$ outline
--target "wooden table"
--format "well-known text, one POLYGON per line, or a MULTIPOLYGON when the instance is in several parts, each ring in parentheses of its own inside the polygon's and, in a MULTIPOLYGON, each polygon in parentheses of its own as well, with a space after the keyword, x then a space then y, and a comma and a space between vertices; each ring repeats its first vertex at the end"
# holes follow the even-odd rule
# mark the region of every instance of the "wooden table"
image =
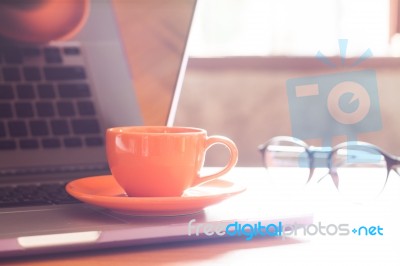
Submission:
MULTIPOLYGON (((315 213, 313 224, 324 226, 332 224, 346 223, 359 226, 379 226, 383 228, 382 235, 340 235, 316 234, 312 236, 305 236, 299 235, 284 239, 280 238, 256 238, 250 241, 235 239, 217 239, 122 248, 65 254, 49 255, 2 261, 5 265, 109 265, 117 266, 122 265, 400 265, 399 239, 400 235, 399 225, 400 219, 398 214, 400 209, 400 178, 394 173, 384 193, 379 199, 360 205, 344 201, 334 195, 322 184, 312 184, 307 191, 311 200, 315 213)), ((246 183, 246 177, 253 177, 257 175, 263 178, 267 178, 265 169, 259 168, 238 168, 234 170, 241 176, 240 182, 246 183)))

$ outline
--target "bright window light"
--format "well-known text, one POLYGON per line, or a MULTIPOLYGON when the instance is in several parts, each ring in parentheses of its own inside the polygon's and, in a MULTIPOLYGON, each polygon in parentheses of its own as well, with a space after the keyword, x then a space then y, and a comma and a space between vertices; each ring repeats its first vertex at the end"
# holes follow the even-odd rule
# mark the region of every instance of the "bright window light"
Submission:
POLYGON ((191 57, 242 56, 290 55, 305 56, 314 56, 318 50, 328 56, 339 54, 337 39, 348 39, 348 56, 358 56, 370 47, 374 56, 383 56, 389 53, 389 0, 371 0, 367 1, 359 0, 301 0, 204 0, 199 2, 197 18, 194 24, 193 40, 190 51, 191 57))

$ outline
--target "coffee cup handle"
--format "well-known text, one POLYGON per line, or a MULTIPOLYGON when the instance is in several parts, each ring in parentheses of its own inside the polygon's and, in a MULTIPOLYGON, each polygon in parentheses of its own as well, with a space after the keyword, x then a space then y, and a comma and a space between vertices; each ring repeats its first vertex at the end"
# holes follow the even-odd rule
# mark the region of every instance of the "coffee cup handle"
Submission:
POLYGON ((192 186, 195 186, 200 184, 217 178, 225 174, 231 170, 236 164, 238 160, 238 150, 234 142, 228 138, 227 137, 214 135, 215 136, 211 136, 207 137, 206 144, 206 151, 212 146, 217 144, 221 144, 225 146, 229 149, 230 155, 230 157, 229 161, 225 167, 220 171, 216 173, 209 175, 201 177, 197 177, 194 182, 192 186))

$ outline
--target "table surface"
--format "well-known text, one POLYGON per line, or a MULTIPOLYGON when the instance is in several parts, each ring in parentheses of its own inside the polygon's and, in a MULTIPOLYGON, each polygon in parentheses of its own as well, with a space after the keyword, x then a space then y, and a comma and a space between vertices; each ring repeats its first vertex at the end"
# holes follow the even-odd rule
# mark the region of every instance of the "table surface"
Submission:
MULTIPOLYGON (((160 244, 136 247, 130 247, 62 254, 45 255, 2 261, 8 265, 137 265, 241 265, 251 263, 248 265, 264 265, 268 263, 274 265, 400 265, 400 256, 398 240, 400 235, 398 228, 400 219, 398 213, 400 209, 400 177, 394 174, 389 177, 389 182, 383 194, 377 199, 368 203, 358 204, 341 200, 337 195, 333 196, 323 184, 316 184, 307 190, 309 202, 314 211, 314 225, 322 227, 342 223, 369 227, 374 226, 383 228, 380 236, 375 230, 375 235, 363 235, 359 236, 355 234, 341 235, 318 234, 306 236, 299 235, 285 238, 255 238, 250 241, 235 239, 214 239, 185 242, 160 244)), ((249 186, 254 186, 254 180, 263 180, 269 177, 263 168, 237 168, 225 178, 245 184, 252 182, 249 186)), ((251 189, 244 193, 253 193, 251 189)))

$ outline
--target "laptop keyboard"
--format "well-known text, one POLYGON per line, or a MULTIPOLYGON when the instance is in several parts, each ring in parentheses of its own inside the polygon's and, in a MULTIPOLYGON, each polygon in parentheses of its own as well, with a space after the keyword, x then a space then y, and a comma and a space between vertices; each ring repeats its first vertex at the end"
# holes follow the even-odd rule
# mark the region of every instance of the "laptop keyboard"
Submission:
MULTIPOLYGON (((11 46, 0 44, 0 152, 15 151, 70 149, 85 147, 97 147, 105 145, 92 95, 88 74, 85 69, 85 63, 83 51, 78 43, 60 43, 56 44, 35 46, 31 45, 11 46)), ((42 184, 44 185, 16 186, 0 187, 0 207, 13 207, 39 205, 77 203, 78 201, 67 194, 64 188, 65 184, 42 184)))
POLYGON ((105 145, 98 120, 95 106, 93 102, 87 74, 84 67, 84 60, 81 48, 78 44, 65 44, 50 46, 0 46, 0 150, 30 150, 45 149, 90 147, 105 145))
POLYGON ((40 185, 30 185, 16 186, 0 187, 0 208, 17 207, 29 206, 44 205, 66 204, 79 203, 79 201, 68 195, 64 188, 66 184, 44 184, 40 185))

